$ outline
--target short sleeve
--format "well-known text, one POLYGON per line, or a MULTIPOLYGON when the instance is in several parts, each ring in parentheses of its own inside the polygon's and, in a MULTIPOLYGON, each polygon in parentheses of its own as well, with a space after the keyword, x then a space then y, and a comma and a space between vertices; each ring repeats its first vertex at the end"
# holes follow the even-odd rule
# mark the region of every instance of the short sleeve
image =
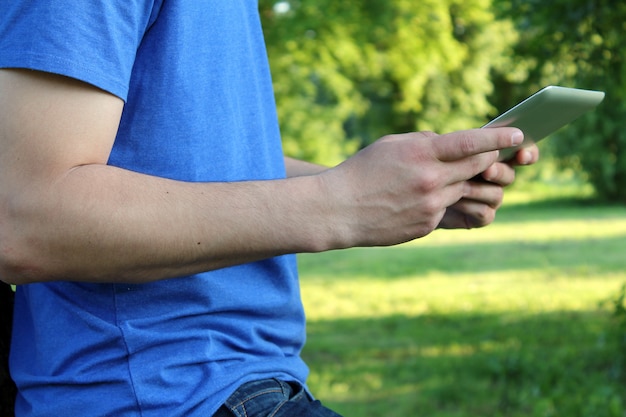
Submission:
POLYGON ((0 20, 0 68, 25 68, 55 73, 84 81, 126 100, 135 57, 141 41, 157 11, 156 0, 68 0, 60 1, 38 0, 0 0, 1 15, 0 20))

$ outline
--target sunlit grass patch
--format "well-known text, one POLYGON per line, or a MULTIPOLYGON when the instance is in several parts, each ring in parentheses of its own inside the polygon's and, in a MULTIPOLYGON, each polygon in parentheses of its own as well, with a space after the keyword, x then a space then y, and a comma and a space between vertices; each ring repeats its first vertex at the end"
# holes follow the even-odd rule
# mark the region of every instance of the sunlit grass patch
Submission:
POLYGON ((393 248, 355 249, 300 257, 303 296, 309 322, 309 342, 304 354, 312 369, 309 383, 313 392, 349 417, 425 415, 432 416, 595 416, 624 417, 626 410, 626 356, 614 333, 609 304, 601 302, 612 297, 626 281, 626 208, 617 206, 596 206, 577 202, 519 203, 504 208, 495 224, 479 231, 437 231, 425 239, 393 248))

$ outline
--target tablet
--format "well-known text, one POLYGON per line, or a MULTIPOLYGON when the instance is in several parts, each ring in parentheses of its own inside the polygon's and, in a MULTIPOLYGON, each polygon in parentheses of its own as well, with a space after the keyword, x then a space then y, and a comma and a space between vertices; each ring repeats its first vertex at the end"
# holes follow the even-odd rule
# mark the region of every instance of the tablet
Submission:
POLYGON ((601 103, 605 96, 605 92, 555 86, 547 86, 483 126, 483 128, 490 127, 516 127, 522 130, 524 134, 524 140, 521 145, 514 147, 500 150, 499 161, 506 161, 513 157, 520 148, 530 146, 594 108, 601 103))

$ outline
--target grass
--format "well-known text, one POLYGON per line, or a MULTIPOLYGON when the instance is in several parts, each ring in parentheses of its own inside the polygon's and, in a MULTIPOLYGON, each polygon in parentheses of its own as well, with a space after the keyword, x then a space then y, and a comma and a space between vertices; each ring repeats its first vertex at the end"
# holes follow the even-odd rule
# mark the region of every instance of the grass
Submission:
POLYGON ((621 300, 612 304, 626 280, 626 207, 590 204, 585 194, 547 187, 538 191, 519 189, 512 194, 493 225, 480 230, 438 231, 421 240, 392 248, 354 249, 300 257, 303 297, 308 317, 309 340, 304 355, 311 368, 310 388, 322 401, 347 417, 431 416, 436 417, 502 416, 626 417, 626 333, 618 326, 626 324, 626 318, 612 315, 621 300))

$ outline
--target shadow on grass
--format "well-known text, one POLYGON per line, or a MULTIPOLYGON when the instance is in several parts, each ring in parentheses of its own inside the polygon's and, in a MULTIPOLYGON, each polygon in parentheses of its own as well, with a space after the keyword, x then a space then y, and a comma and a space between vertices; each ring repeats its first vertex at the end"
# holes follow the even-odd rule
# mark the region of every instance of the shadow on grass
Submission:
POLYGON ((386 248, 360 248, 309 255, 299 255, 300 269, 306 277, 325 276, 334 279, 361 279, 365 278, 386 279, 423 276, 432 271, 444 272, 448 274, 459 274, 515 271, 541 268, 549 270, 557 270, 562 274, 566 274, 570 271, 577 274, 595 274, 623 269, 626 265, 624 254, 626 243, 626 235, 607 238, 599 238, 580 240, 559 240, 543 242, 539 241, 478 243, 440 246, 402 246, 386 248))
POLYGON ((560 219, 567 218, 583 218, 587 217, 604 218, 615 216, 623 218, 626 216, 626 205, 618 203, 609 203, 590 198, 576 197, 566 198, 558 197, 560 198, 547 199, 525 203, 507 204, 506 198, 503 205, 500 209, 496 221, 500 223, 522 222, 560 219))
POLYGON ((610 333, 611 324, 607 312, 561 312, 527 316, 476 314, 426 315, 414 317, 399 316, 371 319, 344 319, 309 323, 309 340, 304 355, 312 370, 310 388, 326 403, 348 417, 453 416, 569 416, 623 417, 626 410, 624 352, 620 352, 616 337, 610 333))

